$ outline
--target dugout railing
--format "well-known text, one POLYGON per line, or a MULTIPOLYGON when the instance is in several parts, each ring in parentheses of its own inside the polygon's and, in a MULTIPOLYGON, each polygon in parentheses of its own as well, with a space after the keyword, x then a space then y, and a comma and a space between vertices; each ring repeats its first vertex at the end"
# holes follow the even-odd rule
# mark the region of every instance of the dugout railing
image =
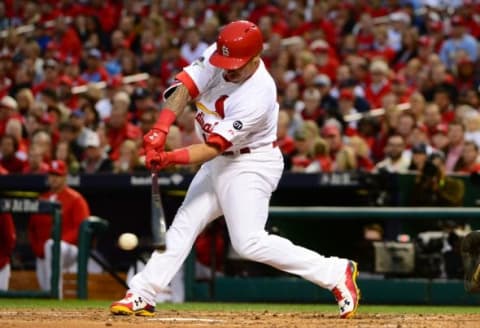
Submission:
POLYGON ((49 214, 53 217, 51 237, 53 241, 52 250, 51 275, 51 290, 16 290, 0 291, 0 297, 23 298, 60 298, 60 289, 59 285, 60 275, 60 253, 61 231, 61 205, 57 202, 25 198, 0 198, 0 213, 12 213, 15 221, 15 214, 49 214))

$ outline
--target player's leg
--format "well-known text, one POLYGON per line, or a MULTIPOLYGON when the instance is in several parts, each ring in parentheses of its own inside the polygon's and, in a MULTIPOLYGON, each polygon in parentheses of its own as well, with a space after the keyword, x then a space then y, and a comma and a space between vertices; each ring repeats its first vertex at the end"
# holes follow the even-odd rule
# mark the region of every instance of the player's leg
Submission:
POLYGON ((341 299, 341 316, 349 316, 355 312, 358 301, 358 290, 355 283, 355 279, 357 272, 356 263, 335 257, 326 257, 300 246, 295 245, 285 238, 268 234, 265 230, 265 226, 268 215, 269 200, 276 183, 272 183, 276 178, 275 171, 271 166, 263 169, 257 165, 256 172, 233 173, 230 179, 222 185, 217 185, 219 189, 218 193, 233 246, 240 255, 251 260, 268 264, 276 268, 302 277, 320 286, 335 292, 337 299, 341 299), (347 282, 353 296, 348 295, 347 304, 343 304, 345 294, 350 292, 343 289, 338 292, 334 289, 347 282))
POLYGON ((10 265, 11 264, 7 263, 1 268, 0 269, 0 290, 8 290, 9 285, 9 281, 11 272, 10 265))
POLYGON ((36 258, 36 272, 37 280, 41 290, 49 290, 50 288, 50 282, 47 278, 47 274, 46 270, 47 264, 45 258, 36 258))
POLYGON ((184 274, 185 272, 183 264, 172 279, 170 283, 171 295, 171 302, 176 303, 183 303, 185 300, 185 291, 184 274))
MULTIPOLYGON (((78 251, 77 247, 64 241, 60 241, 60 257, 59 262, 60 268, 58 284, 59 292, 59 298, 62 299, 63 297, 63 273, 65 268, 73 264, 77 257, 78 251)), ((47 288, 47 290, 51 289, 51 282, 52 270, 51 266, 53 254, 53 239, 49 239, 44 243, 45 265, 45 281, 47 288)))
POLYGON ((144 268, 131 279, 126 298, 111 305, 111 313, 116 314, 153 315, 156 294, 167 286, 178 271, 189 253, 196 238, 208 223, 222 214, 217 197, 212 186, 208 168, 204 165, 195 176, 187 192, 186 198, 176 214, 174 219, 166 234, 167 248, 164 253, 154 252, 144 268), (134 306, 135 297, 139 306, 134 306))

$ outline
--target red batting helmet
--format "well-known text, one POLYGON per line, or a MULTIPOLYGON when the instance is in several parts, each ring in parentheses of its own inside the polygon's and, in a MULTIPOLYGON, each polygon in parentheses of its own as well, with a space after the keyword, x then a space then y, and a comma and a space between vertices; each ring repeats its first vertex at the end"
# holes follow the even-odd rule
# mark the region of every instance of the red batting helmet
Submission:
POLYGON ((263 38, 260 30, 254 23, 244 20, 240 20, 227 24, 220 32, 217 41, 217 48, 210 58, 210 63, 215 66, 225 69, 233 70, 241 67, 247 63, 252 58, 260 53, 263 48, 263 38))

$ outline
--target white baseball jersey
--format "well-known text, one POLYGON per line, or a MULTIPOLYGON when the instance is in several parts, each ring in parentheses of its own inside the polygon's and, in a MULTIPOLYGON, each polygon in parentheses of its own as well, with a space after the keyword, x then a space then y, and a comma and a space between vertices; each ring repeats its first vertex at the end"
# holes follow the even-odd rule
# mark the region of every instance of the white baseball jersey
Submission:
POLYGON ((202 57, 185 68, 177 77, 189 90, 190 94, 195 100, 197 111, 196 117, 197 129, 203 136, 205 141, 212 132, 221 136, 233 145, 227 150, 234 151, 247 147, 253 149, 272 144, 276 139, 278 112, 277 96, 275 84, 262 61, 252 77, 242 83, 232 83, 225 80, 223 76, 223 70, 215 67, 209 63, 209 58, 216 48, 215 43, 205 51, 202 57))

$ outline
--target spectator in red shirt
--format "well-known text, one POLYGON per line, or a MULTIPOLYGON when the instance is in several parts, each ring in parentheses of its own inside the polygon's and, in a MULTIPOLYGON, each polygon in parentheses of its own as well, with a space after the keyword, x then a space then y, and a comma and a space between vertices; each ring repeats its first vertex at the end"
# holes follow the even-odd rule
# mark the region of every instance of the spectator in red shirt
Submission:
POLYGON ((100 22, 102 29, 106 34, 112 32, 114 28, 118 25, 121 12, 121 4, 116 1, 94 0, 90 1, 92 9, 92 14, 96 16, 100 22))
MULTIPOLYGON (((15 226, 14 224, 12 215, 9 213, 0 213, 0 290, 8 290, 10 274, 10 258, 13 252, 15 246, 16 238, 15 226)), ((6 170, 2 170, 2 166, 0 164, 0 175, 7 174, 6 170)))
POLYGON ((409 139, 410 137, 413 133, 413 129, 414 129, 416 125, 416 121, 415 117, 412 113, 408 112, 403 112, 399 114, 398 113, 398 117, 396 127, 396 133, 403 137, 407 147, 411 146, 409 143, 409 139))
POLYGON ((270 5, 268 0, 256 0, 255 3, 254 8, 252 9, 248 18, 248 20, 258 25, 259 21, 262 17, 267 15, 272 8, 270 8, 274 6, 270 5))
POLYGON ((64 59, 65 68, 64 69, 64 75, 68 77, 71 81, 72 87, 84 85, 88 82, 87 81, 81 77, 81 73, 79 59, 78 59, 74 57, 70 56, 64 59))
POLYGON ((361 14, 361 15, 356 26, 355 26, 353 30, 353 34, 356 35, 357 52, 361 53, 368 52, 373 50, 374 38, 374 25, 372 17, 369 13, 365 12, 361 14))
POLYGON ((5 132, 6 126, 9 120, 13 118, 20 118, 20 116, 17 111, 18 107, 17 103, 14 98, 13 98, 9 96, 5 96, 0 99, 0 136, 4 134, 5 132))
POLYGON ((279 113, 277 133, 277 144, 281 151, 284 156, 290 156, 295 150, 295 143, 292 137, 288 135, 288 132, 290 124, 290 117, 286 110, 280 110, 279 113))
POLYGON ((302 32, 302 35, 308 43, 316 39, 325 39, 331 46, 336 45, 336 36, 334 24, 325 18, 329 16, 326 12, 326 8, 323 3, 318 2, 312 7, 311 12, 311 20, 303 24, 301 28, 302 32))
POLYGON ((5 135, 6 134, 13 136, 17 141, 18 145, 18 152, 17 150, 16 155, 19 159, 23 160, 26 160, 27 156, 28 148, 28 141, 23 136, 23 126, 20 120, 18 119, 12 119, 8 121, 5 131, 5 135))
POLYGON ((368 145, 365 139, 359 136, 351 136, 348 140, 348 145, 353 149, 355 156, 357 164, 357 168, 362 171, 369 172, 374 169, 374 163, 370 157, 370 150, 368 145))
POLYGON ((47 163, 50 163, 52 157, 54 145, 53 146, 52 138, 50 134, 44 130, 37 130, 32 136, 30 146, 35 144, 39 146, 41 150, 43 156, 43 160, 47 163))
POLYGON ((37 144, 32 144, 28 150, 28 155, 27 162, 23 169, 22 173, 27 174, 47 174, 49 166, 43 159, 43 155, 41 147, 37 144))
MULTIPOLYGON (((350 115, 354 115, 359 113, 355 107, 355 96, 352 90, 347 88, 342 88, 339 93, 338 106, 338 112, 341 117, 342 121, 346 119, 350 115)), ((351 136, 356 134, 357 127, 357 123, 356 119, 351 121, 345 121, 344 129, 345 131, 344 135, 351 136)))
POLYGON ((323 138, 317 137, 314 141, 312 146, 311 153, 311 162, 305 169, 304 173, 317 173, 321 172, 324 173, 328 173, 332 172, 333 164, 331 159, 329 155, 329 151, 327 142, 323 138))
POLYGON ((344 144, 341 131, 339 127, 334 123, 326 123, 321 132, 322 137, 327 141, 330 151, 330 156, 332 160, 333 164, 332 169, 335 172, 343 172, 352 170, 357 168, 357 164, 354 151, 349 145, 344 144))
POLYGON ((437 125, 433 132, 431 133, 430 138, 432 147, 436 150, 438 150, 444 153, 447 151, 448 143, 449 145, 448 130, 448 126, 442 123, 437 125))
POLYGON ((16 241, 16 237, 15 226, 13 222, 13 216, 9 213, 0 213, 0 290, 8 290, 10 275, 10 258, 13 252, 15 245, 16 241))
POLYGON ((120 146, 125 139, 130 139, 140 143, 142 135, 140 128, 129 122, 129 114, 128 110, 130 105, 130 98, 126 92, 118 92, 113 99, 113 105, 111 115, 107 124, 107 135, 111 149, 110 158, 114 160, 118 159, 120 146))
POLYGON ((16 155, 18 148, 18 144, 17 140, 12 135, 4 134, 0 140, 0 164, 10 173, 22 173, 23 169, 25 165, 25 162, 19 159, 16 155))
POLYGON ((274 6, 270 6, 267 10, 266 15, 259 20, 258 25, 262 32, 267 32, 263 28, 263 22, 268 21, 269 29, 268 33, 264 35, 265 40, 269 40, 272 34, 276 34, 283 38, 288 34, 289 27, 287 23, 284 18, 283 13, 280 8, 274 6))
POLYGON ((454 169, 455 172, 471 174, 472 173, 476 173, 480 172, 480 168, 479 147, 475 142, 471 141, 465 141, 462 154, 454 169))
POLYGON ((172 44, 167 47, 162 55, 161 67, 160 80, 163 81, 163 86, 169 85, 173 80, 176 74, 180 72, 184 66, 188 65, 187 60, 182 57, 178 48, 177 44, 172 44))
POLYGON ((58 45, 58 49, 61 55, 65 57, 72 56, 78 58, 80 57, 82 49, 82 45, 80 39, 77 34, 73 27, 70 27, 66 21, 66 17, 60 15, 55 22, 55 31, 54 40, 58 45))
POLYGON ((370 67, 371 81, 365 89, 365 95, 367 100, 370 104, 372 108, 378 108, 382 107, 382 98, 391 91, 391 86, 388 78, 389 70, 388 65, 384 61, 380 60, 376 60, 371 63, 370 67))
MULTIPOLYGON (((73 189, 67 186, 67 168, 64 162, 55 160, 50 164, 48 172, 48 182, 49 190, 39 195, 40 199, 59 202, 62 208, 61 221, 62 222, 61 229, 60 261, 62 271, 71 270, 72 265, 76 264, 78 251, 77 247, 79 230, 81 224, 90 214, 90 210, 87 202, 83 196, 73 189)), ((36 268, 38 281, 42 290, 51 290, 51 265, 53 240, 51 239, 52 229, 52 219, 50 215, 46 214, 33 214, 30 218, 28 226, 28 237, 33 251, 36 257, 36 268)), ((62 279, 60 279, 59 286, 62 286, 62 279)))
POLYGON ((439 107, 443 123, 448 124, 455 119, 455 113, 454 104, 451 97, 451 93, 447 89, 443 87, 439 87, 434 91, 433 96, 433 102, 439 107))
POLYGON ((426 105, 423 119, 423 123, 424 123, 428 131, 428 135, 431 136, 435 132, 436 132, 438 125, 442 123, 442 118, 439 106, 434 103, 430 103, 426 105))
POLYGON ((391 83, 391 90, 396 97, 398 101, 398 103, 405 103, 409 102, 409 99, 413 91, 413 89, 408 86, 407 83, 406 79, 401 75, 397 75, 392 78, 391 83))
POLYGON ((42 81, 34 86, 32 90, 36 96, 37 95, 46 89, 51 89, 55 90, 59 84, 60 78, 58 63, 55 59, 47 59, 43 66, 44 77, 42 81))
POLYGON ((339 63, 336 57, 334 50, 330 47, 326 41, 322 40, 315 40, 310 46, 311 51, 315 54, 315 63, 317 67, 319 73, 325 74, 333 81, 335 81, 338 67, 339 67, 339 63))
POLYGON ((421 63, 426 64, 428 61, 431 54, 434 53, 434 40, 430 37, 426 35, 423 35, 418 38, 417 58, 419 59, 421 63))
POLYGON ((314 139, 309 136, 308 130, 304 127, 296 132, 294 138, 295 147, 295 151, 290 157, 290 163, 286 166, 293 172, 305 172, 305 169, 312 163, 311 152, 314 139))
POLYGON ((326 115, 323 109, 320 107, 321 95, 319 90, 312 87, 308 87, 303 93, 303 108, 301 113, 303 120, 311 120, 316 122, 319 127, 322 126, 326 115))

